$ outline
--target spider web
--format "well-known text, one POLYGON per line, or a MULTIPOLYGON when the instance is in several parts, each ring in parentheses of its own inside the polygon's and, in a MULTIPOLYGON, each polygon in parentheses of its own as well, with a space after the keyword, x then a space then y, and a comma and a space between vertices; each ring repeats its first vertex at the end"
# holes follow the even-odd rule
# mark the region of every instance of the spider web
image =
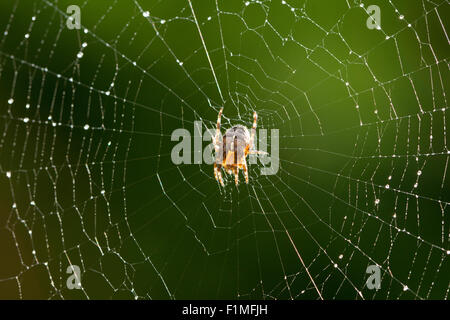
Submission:
POLYGON ((0 37, 0 194, 0 256, 0 297, 59 299, 84 298, 177 299, 183 298, 296 299, 447 299, 449 295, 449 200, 450 191, 448 132, 450 114, 447 101, 449 77, 448 52, 448 1, 307 1, 196 1, 108 1, 17 0, 1 2, 0 37), (279 171, 274 175, 260 175, 261 163, 249 167, 250 183, 234 187, 234 177, 223 174, 227 184, 223 189, 215 181, 211 164, 172 164, 172 131, 182 127, 194 134, 194 121, 201 121, 203 130, 214 128, 219 108, 224 106, 221 131, 239 123, 251 127, 253 110, 258 111, 258 128, 280 130, 279 171), (66 8, 74 3, 81 8, 81 30, 68 30, 66 8), (381 289, 371 291, 366 285, 369 265, 380 267, 381 289), (380 6, 381 28, 372 30, 366 27, 369 5, 380 6), (66 283, 71 265, 80 266, 81 290, 69 290, 66 283))

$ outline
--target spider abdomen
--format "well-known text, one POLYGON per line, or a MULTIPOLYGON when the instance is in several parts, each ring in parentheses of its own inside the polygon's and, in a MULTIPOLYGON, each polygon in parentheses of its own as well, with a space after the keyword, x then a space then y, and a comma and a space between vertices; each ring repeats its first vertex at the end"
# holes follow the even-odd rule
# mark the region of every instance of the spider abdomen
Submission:
POLYGON ((247 128, 241 125, 237 125, 229 129, 228 129, 223 137, 223 142, 222 146, 223 154, 223 164, 225 167, 230 166, 239 166, 243 161, 246 155, 250 141, 250 136, 249 132, 247 128))

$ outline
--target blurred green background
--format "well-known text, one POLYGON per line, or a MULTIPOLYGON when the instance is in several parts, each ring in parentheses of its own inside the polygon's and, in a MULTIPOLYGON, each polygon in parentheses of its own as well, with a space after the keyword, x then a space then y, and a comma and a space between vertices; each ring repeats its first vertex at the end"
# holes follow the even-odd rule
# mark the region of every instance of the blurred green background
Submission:
POLYGON ((449 208, 450 199, 448 86, 449 82, 448 1, 408 1, 300 0, 290 1, 180 0, 161 1, 101 0, 16 0, 0 2, 0 293, 2 299, 320 299, 447 299, 449 294, 449 208), (250 165, 250 183, 235 187, 231 176, 225 188, 218 187, 211 164, 172 164, 172 131, 182 127, 194 134, 193 121, 202 121, 204 129, 214 128, 219 108, 224 107, 223 131, 237 123, 251 127, 253 110, 259 112, 258 128, 280 130, 280 170, 273 176, 260 175, 261 165, 250 165), (366 288, 366 267, 375 263, 381 268, 381 287, 378 291, 366 288), (82 290, 68 290, 66 269, 72 264, 80 266, 82 290), (81 7, 81 30, 66 28, 68 5, 81 7), (380 30, 367 28, 369 4, 380 7, 380 30))

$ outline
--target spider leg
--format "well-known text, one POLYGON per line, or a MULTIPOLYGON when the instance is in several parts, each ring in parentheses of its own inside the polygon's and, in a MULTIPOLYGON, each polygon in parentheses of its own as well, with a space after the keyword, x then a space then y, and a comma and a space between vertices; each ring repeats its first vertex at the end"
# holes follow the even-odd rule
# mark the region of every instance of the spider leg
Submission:
POLYGON ((219 156, 220 150, 220 146, 216 139, 215 140, 215 137, 213 142, 216 158, 217 156, 218 154, 219 156))
POLYGON ((218 174, 219 181, 223 188, 225 186, 224 183, 221 171, 219 169, 218 174))
POLYGON ((216 159, 218 156, 222 156, 220 154, 220 149, 221 145, 220 138, 221 132, 220 134, 221 123, 221 119, 223 108, 224 107, 222 107, 219 112, 216 127, 216 132, 214 137, 213 138, 213 143, 215 151, 216 159))
POLYGON ((248 149, 252 150, 253 149, 254 139, 255 134, 257 125, 257 119, 258 117, 256 111, 255 111, 253 115, 253 120, 254 118, 253 125, 251 131, 250 144, 250 148, 248 149))
POLYGON ((248 169, 247 164, 245 159, 243 163, 243 168, 245 179, 246 184, 248 184, 249 180, 248 169))
POLYGON ((221 120, 222 113, 223 111, 223 107, 222 107, 219 112, 217 120, 216 129, 215 140, 215 144, 217 144, 219 140, 220 136, 221 120))
POLYGON ((251 133, 249 149, 248 153, 251 154, 267 155, 270 153, 263 151, 254 150, 254 138, 256 130, 257 124, 257 114, 255 110, 253 117, 254 117, 254 120, 251 133))
POLYGON ((235 185, 237 186, 239 184, 239 180, 238 176, 239 168, 233 168, 233 170, 235 177, 235 185))
POLYGON ((218 180, 218 172, 217 165, 214 161, 214 175, 217 182, 218 180))
POLYGON ((224 184, 221 173, 221 167, 219 164, 218 166, 216 162, 214 164, 214 173, 216 181, 218 181, 223 187, 224 185, 224 184))

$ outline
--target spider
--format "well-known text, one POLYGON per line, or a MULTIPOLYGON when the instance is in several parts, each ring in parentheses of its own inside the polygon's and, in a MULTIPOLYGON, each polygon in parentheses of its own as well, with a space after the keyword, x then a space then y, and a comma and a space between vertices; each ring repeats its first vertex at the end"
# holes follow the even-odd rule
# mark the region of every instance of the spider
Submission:
POLYGON ((221 108, 218 115, 215 137, 213 139, 213 143, 215 150, 216 159, 214 163, 214 171, 215 179, 224 187, 224 183, 221 172, 222 167, 230 174, 234 173, 236 187, 239 183, 239 179, 238 177, 239 169, 243 169, 246 183, 248 184, 249 179, 246 158, 248 154, 267 154, 266 152, 258 151, 253 149, 254 136, 255 134, 257 123, 257 114, 255 111, 252 118, 254 119, 252 129, 250 134, 248 129, 242 125, 236 125, 226 131, 222 139, 220 130, 221 124, 221 119, 223 108, 221 108))

